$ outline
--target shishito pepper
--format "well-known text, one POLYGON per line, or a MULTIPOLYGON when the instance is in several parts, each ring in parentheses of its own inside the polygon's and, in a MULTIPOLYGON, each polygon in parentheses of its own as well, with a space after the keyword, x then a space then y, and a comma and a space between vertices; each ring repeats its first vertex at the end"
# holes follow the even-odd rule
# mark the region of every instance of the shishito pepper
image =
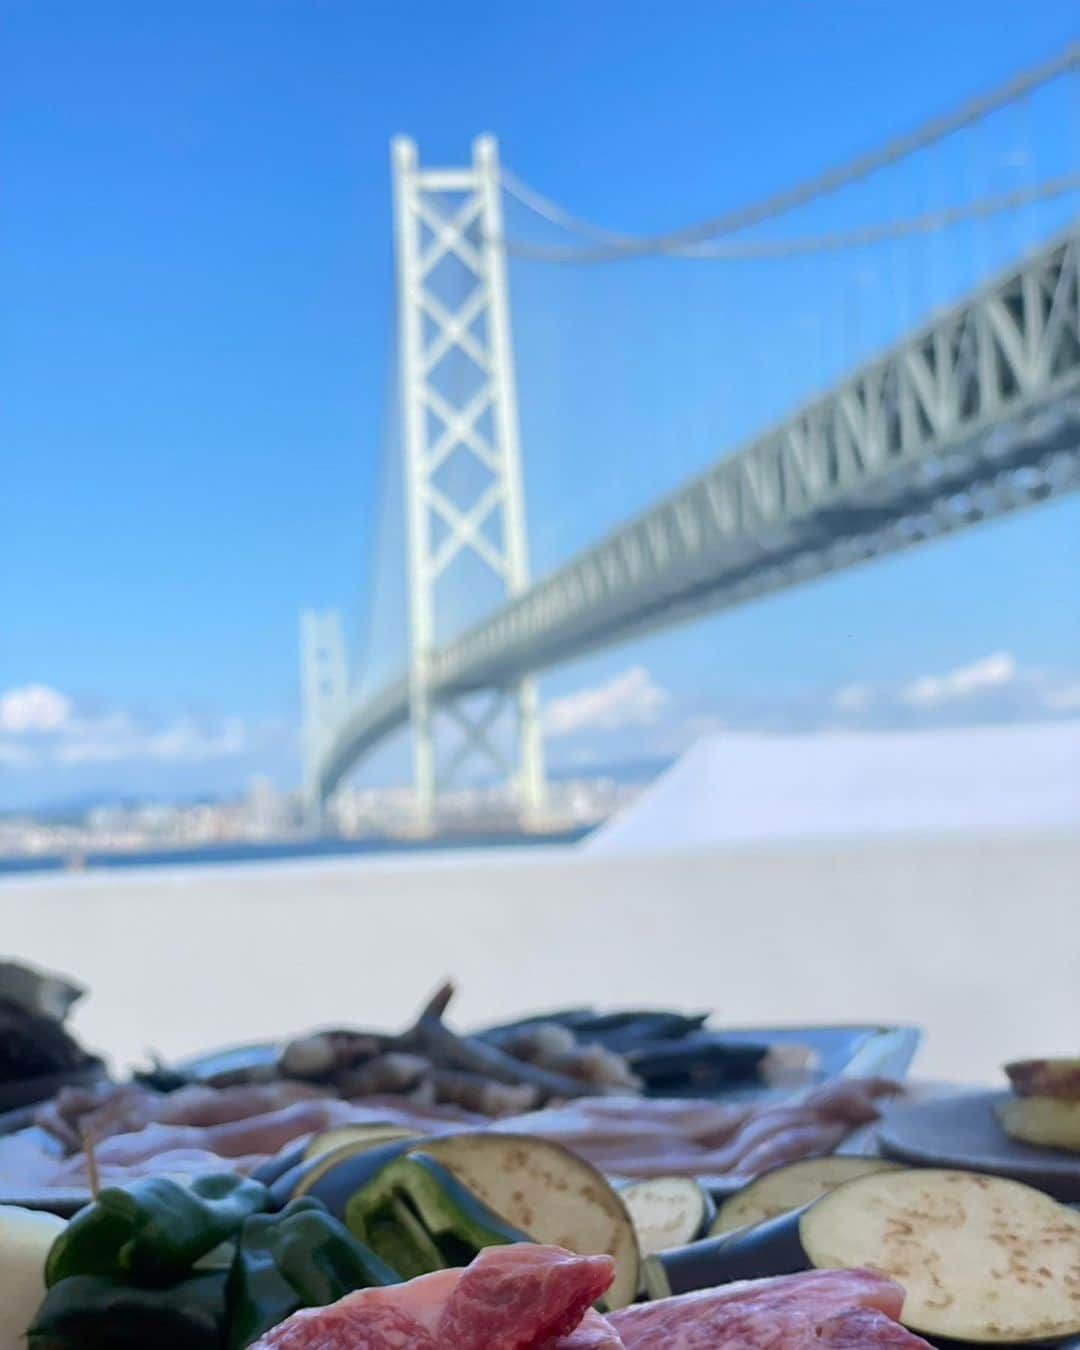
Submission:
POLYGON ((488 1208, 447 1169, 427 1154, 416 1152, 387 1165, 370 1184, 349 1199, 345 1211, 346 1225, 353 1234, 408 1278, 448 1266, 467 1265, 482 1248, 530 1240, 488 1208))
POLYGON ((103 1275, 77 1275, 61 1280, 50 1289, 27 1335, 28 1350, 150 1350, 224 1350, 226 1343, 226 1272, 214 1271, 189 1278, 166 1288, 140 1288, 103 1275))
POLYGON ((198 1259, 232 1236, 247 1217, 266 1208, 268 1196, 265 1186, 248 1178, 227 1174, 213 1174, 182 1182, 163 1177, 142 1178, 128 1187, 103 1189, 97 1200, 80 1211, 54 1243, 46 1263, 46 1284, 51 1287, 70 1277, 80 1275, 107 1276, 150 1284, 165 1284, 187 1276, 198 1259))
POLYGON ((359 1288, 399 1283, 399 1275, 360 1243, 318 1201, 309 1197, 292 1201, 279 1213, 248 1217, 242 1228, 228 1281, 228 1300, 230 1319, 229 1350, 241 1350, 300 1308, 324 1306, 359 1288))

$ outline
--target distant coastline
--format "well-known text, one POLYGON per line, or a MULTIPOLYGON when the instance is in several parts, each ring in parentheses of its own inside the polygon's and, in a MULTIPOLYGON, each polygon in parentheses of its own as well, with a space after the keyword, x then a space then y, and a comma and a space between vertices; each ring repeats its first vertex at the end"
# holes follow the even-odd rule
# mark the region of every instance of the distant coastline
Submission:
POLYGON ((585 836, 592 826, 580 826, 556 832, 541 834, 521 832, 478 832, 460 831, 423 839, 384 836, 360 839, 327 838, 255 842, 247 841, 174 848, 121 851, 87 851, 76 854, 51 854, 36 856, 0 856, 0 876, 161 866, 192 866, 325 858, 392 853, 411 853, 573 844, 585 836))

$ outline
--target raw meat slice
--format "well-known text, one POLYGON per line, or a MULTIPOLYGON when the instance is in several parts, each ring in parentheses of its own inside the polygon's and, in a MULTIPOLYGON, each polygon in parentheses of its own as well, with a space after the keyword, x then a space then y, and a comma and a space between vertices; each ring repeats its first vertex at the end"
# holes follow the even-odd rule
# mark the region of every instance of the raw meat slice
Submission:
MULTIPOLYGON (((704 1321, 695 1334, 693 1324, 698 1314, 688 1308, 682 1315, 673 1345, 685 1347, 737 1347, 741 1350, 916 1350, 929 1350, 928 1344, 879 1311, 860 1309, 839 1314, 822 1322, 808 1313, 787 1309, 771 1315, 761 1310, 732 1318, 731 1323, 722 1329, 704 1321), (704 1338, 693 1340, 696 1333, 704 1338)), ((607 1320, 590 1311, 577 1330, 559 1342, 555 1350, 631 1350, 637 1343, 631 1338, 624 1342, 607 1320)))
POLYGON ((612 1284, 615 1263, 610 1256, 579 1257, 558 1248, 522 1244, 504 1248, 488 1248, 481 1252, 463 1274, 439 1323, 439 1344, 459 1350, 526 1350, 530 1347, 542 1347, 575 1329, 588 1309, 612 1284))
MULTIPOLYGON (((885 1315, 879 1320, 886 1326, 900 1314, 904 1293, 900 1286, 875 1272, 859 1270, 823 1270, 765 1280, 747 1281, 618 1310, 608 1316, 628 1350, 743 1350, 795 1350, 802 1346, 821 1348, 820 1333, 833 1320, 868 1310, 885 1315)), ((919 1346, 918 1339, 898 1343, 919 1346)))
MULTIPOLYGON (((579 1257, 554 1246, 523 1245, 484 1249, 468 1269, 437 1272, 397 1286, 359 1291, 326 1308, 298 1312, 260 1339, 252 1350, 471 1350, 550 1350, 561 1336, 574 1330, 588 1309, 606 1291, 614 1276, 614 1261, 608 1256, 579 1257)), ((594 1340, 586 1350, 600 1350, 606 1342, 594 1340)), ((608 1339, 608 1350, 620 1343, 608 1339)))
POLYGON ((326 1308, 301 1310, 256 1341, 252 1350, 387 1350, 440 1350, 436 1336, 441 1316, 462 1275, 461 1270, 447 1270, 416 1278, 403 1285, 359 1291, 326 1308))
POLYGON ((838 1315, 821 1324, 817 1331, 819 1339, 817 1343, 821 1350, 858 1350, 862 1347, 879 1347, 883 1350, 929 1350, 929 1343, 879 1312, 866 1309, 838 1315))
POLYGON ((555 1350, 625 1350, 624 1342, 607 1319, 590 1309, 585 1314, 577 1329, 558 1341, 555 1350))

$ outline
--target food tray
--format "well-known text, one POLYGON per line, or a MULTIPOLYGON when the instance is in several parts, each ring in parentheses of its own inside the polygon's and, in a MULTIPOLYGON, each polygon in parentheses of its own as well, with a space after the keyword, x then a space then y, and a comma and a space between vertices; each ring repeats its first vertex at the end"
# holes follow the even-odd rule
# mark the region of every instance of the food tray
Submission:
MULTIPOLYGON (((922 1037, 917 1028, 867 1025, 833 1025, 829 1026, 763 1027, 722 1030, 723 1038, 735 1043, 806 1046, 815 1053, 815 1070, 796 1087, 846 1076, 878 1076, 904 1079, 922 1037)), ((176 1062, 174 1068, 199 1080, 271 1065, 277 1050, 276 1042, 262 1042, 210 1051, 176 1062)), ((89 1199, 86 1193, 74 1190, 70 1193, 53 1191, 0 1196, 0 1203, 15 1203, 70 1215, 89 1199)), ((727 1101, 758 1100, 788 1096, 794 1088, 759 1086, 737 1087, 710 1094, 687 1092, 673 1095, 707 1095, 727 1101)), ((22 1130, 29 1126, 32 1107, 0 1115, 0 1136, 22 1130)), ((729 1176, 699 1178, 718 1197, 742 1184, 729 1176)))

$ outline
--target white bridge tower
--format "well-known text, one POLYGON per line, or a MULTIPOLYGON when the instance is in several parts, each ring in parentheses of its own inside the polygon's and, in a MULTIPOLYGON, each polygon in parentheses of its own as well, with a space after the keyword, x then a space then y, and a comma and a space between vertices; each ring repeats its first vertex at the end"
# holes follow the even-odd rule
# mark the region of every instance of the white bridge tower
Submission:
MULTIPOLYGON (((457 560, 478 562, 494 604, 519 594, 530 586, 497 147, 492 137, 476 139, 469 168, 421 169, 413 141, 397 137, 392 146, 397 279, 399 396, 401 411, 409 621, 408 693, 419 828, 432 828, 439 790, 451 786, 465 764, 480 756, 512 789, 523 824, 543 822, 546 792, 537 693, 532 678, 517 679, 504 687, 452 696, 432 685, 432 655, 437 643, 437 587, 457 560), (436 722, 441 715, 457 733, 457 743, 440 761, 436 722)), ((306 790, 315 816, 321 807, 320 763, 349 712, 341 618, 334 612, 307 612, 301 619, 301 660, 306 790)))
POLYGON ((497 148, 494 137, 474 141, 472 166, 464 169, 422 169, 412 140, 397 137, 392 145, 398 296, 399 373, 408 558, 410 706, 418 812, 422 824, 432 823, 437 794, 475 753, 483 756, 512 784, 523 820, 537 821, 544 811, 545 782, 537 693, 531 677, 490 693, 480 713, 464 699, 434 699, 429 676, 430 656, 436 642, 436 584, 459 555, 470 551, 496 579, 503 597, 518 595, 530 584, 497 148), (471 381, 467 392, 457 401, 435 371, 454 350, 468 361, 471 381), (461 739, 455 753, 438 764, 434 719, 439 711, 455 723, 461 739), (461 453, 470 457, 468 487, 453 490, 439 468, 461 453), (449 261, 459 279, 452 302, 437 282, 437 271, 449 261), (516 722, 509 736, 499 735, 497 725, 510 704, 516 722))

